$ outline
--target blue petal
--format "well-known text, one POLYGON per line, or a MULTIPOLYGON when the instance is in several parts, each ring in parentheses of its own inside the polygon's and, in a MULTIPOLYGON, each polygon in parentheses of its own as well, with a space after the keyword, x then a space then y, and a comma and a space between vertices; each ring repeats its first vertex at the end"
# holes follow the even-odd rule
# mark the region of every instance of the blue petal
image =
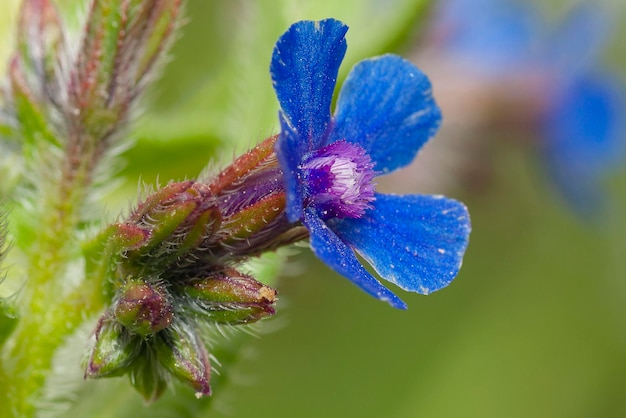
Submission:
POLYGON ((348 27, 335 19, 327 19, 319 22, 303 21, 294 24, 278 39, 273 52, 270 70, 274 88, 284 114, 301 137, 307 141, 310 150, 316 149, 326 133, 330 122, 330 107, 339 67, 346 51, 346 43, 344 36, 348 27))
POLYGON ((299 165, 301 164, 304 152, 304 144, 299 136, 288 123, 283 114, 279 111, 279 119, 281 126, 281 132, 275 146, 275 151, 280 166, 283 172, 283 178, 286 194, 286 214, 289 221, 294 222, 301 220, 303 217, 303 194, 302 185, 299 180, 299 165))
POLYGON ((624 108, 623 91, 618 81, 605 74, 590 75, 578 78, 564 90, 552 110, 547 114, 544 126, 543 155, 553 180, 561 194, 573 207, 576 211, 584 215, 592 215, 594 210, 599 207, 601 180, 625 160, 626 148, 623 116, 624 108))
POLYGON ((432 96, 430 81, 419 69, 405 59, 392 55, 385 55, 380 57, 362 61, 353 68, 342 87, 338 100, 334 127, 328 142, 333 142, 342 139, 361 145, 367 151, 375 165, 375 170, 386 173, 409 164, 423 144, 434 135, 440 123, 441 117, 440 111, 432 96))
POLYGON ((352 250, 332 231, 328 227, 312 210, 306 209, 304 222, 310 233, 310 244, 311 248, 317 257, 338 273, 349 279, 367 293, 374 297, 387 302, 395 308, 406 309, 406 305, 394 294, 366 271, 360 263, 352 250))
POLYGON ((337 234, 343 240, 370 263, 381 277, 406 290, 426 294, 447 286, 457 274, 461 266, 463 256, 467 246, 471 227, 467 208, 461 203, 441 196, 415 195, 396 196, 392 195, 377 195, 373 204, 375 208, 367 212, 363 218, 337 220, 329 225, 337 234))

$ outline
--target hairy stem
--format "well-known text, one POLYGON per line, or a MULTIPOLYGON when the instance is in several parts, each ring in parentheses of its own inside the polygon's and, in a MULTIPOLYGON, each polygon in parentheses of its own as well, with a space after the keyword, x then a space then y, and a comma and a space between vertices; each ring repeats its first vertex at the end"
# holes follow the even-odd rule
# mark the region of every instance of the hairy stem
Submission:
POLYGON ((12 376, 10 385, 4 386, 8 389, 7 397, 14 415, 22 417, 32 416, 35 411, 35 404, 53 360, 56 351, 68 335, 74 332, 81 321, 102 309, 101 283, 85 282, 81 277, 76 286, 68 291, 68 282, 75 281, 71 274, 81 274, 79 269, 70 263, 81 259, 76 257, 80 249, 76 232, 79 228, 80 213, 91 178, 94 147, 89 145, 90 141, 81 141, 68 149, 63 165, 61 181, 58 188, 43 199, 37 237, 34 247, 29 253, 31 259, 27 282, 21 294, 22 318, 13 335, 9 356, 11 369, 8 374, 12 376))

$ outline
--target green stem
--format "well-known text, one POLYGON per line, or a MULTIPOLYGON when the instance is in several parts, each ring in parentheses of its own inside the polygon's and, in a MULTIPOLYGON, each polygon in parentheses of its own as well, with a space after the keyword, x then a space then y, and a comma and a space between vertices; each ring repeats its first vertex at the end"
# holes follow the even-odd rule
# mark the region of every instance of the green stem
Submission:
POLYGON ((71 262, 76 262, 80 249, 76 233, 80 220, 79 216, 91 178, 93 147, 85 146, 87 141, 82 141, 82 146, 68 147, 61 183, 56 193, 43 200, 37 243, 29 252, 30 263, 27 282, 21 296, 22 317, 12 337, 12 343, 2 373, 11 376, 11 383, 6 386, 8 404, 14 416, 27 417, 34 415, 36 402, 39 397, 55 353, 67 336, 73 333, 83 320, 102 309, 101 283, 83 280, 73 289, 68 292, 68 276, 71 262))

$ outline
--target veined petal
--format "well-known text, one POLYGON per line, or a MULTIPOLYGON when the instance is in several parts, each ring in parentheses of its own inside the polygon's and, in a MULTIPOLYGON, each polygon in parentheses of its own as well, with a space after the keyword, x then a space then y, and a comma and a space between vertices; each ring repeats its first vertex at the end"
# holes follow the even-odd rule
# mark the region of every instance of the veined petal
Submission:
POLYGON ((352 69, 341 89, 337 104, 334 127, 328 142, 332 142, 343 139, 360 145, 367 151, 375 165, 374 170, 386 173, 409 164, 425 142, 433 136, 439 127, 441 116, 440 111, 432 96, 431 84, 426 75, 408 61, 395 55, 385 55, 380 57, 361 61, 352 69))
POLYGON ((275 151, 281 168, 283 172, 283 177, 286 193, 286 214, 289 221, 294 222, 301 220, 303 217, 303 186, 299 178, 300 170, 299 165, 301 164, 305 150, 303 142, 298 134, 289 124, 282 112, 279 112, 279 119, 281 126, 281 133, 275 145, 275 151))
POLYGON ((304 223, 309 230, 310 234, 310 244, 311 248, 318 258, 338 273, 349 279, 367 293, 376 298, 387 302, 395 308, 406 309, 406 305, 400 299, 365 270, 353 252, 312 210, 309 209, 304 212, 304 223))
POLYGON ((370 263, 381 277, 406 290, 424 294, 430 293, 446 286, 453 280, 461 266, 463 256, 468 243, 471 226, 468 211, 462 203, 441 196, 419 195, 411 195, 399 196, 378 194, 373 204, 374 208, 358 219, 348 219, 334 220, 330 225, 337 235, 370 263))
POLYGON ((326 134, 331 119, 330 112, 331 103, 339 67, 344 57, 347 45, 344 36, 348 27, 335 19, 327 19, 318 22, 310 21, 302 21, 294 24, 278 39, 273 52, 270 70, 274 88, 281 107, 286 117, 307 145, 309 150, 316 149, 326 134))

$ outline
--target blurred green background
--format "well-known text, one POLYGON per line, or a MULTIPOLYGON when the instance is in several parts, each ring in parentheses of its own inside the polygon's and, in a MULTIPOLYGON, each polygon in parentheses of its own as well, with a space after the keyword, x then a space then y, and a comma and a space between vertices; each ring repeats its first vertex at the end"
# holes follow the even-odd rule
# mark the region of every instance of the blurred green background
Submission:
MULTIPOLYGON (((400 312, 363 294, 346 280, 334 275, 305 249, 290 258, 277 285, 280 295, 278 314, 258 330, 260 338, 248 338, 239 356, 216 354, 228 379, 215 378, 213 401, 195 401, 183 387, 153 406, 147 416, 280 417, 626 417, 626 242, 626 178, 623 171, 611 181, 613 206, 604 228, 587 226, 572 215, 543 180, 530 153, 506 146, 498 148, 493 176, 487 189, 480 192, 441 191, 465 202, 471 211, 473 230, 463 268, 450 287, 427 297, 397 291, 410 307, 400 312)), ((139 180, 150 183, 197 176, 210 160, 218 168, 227 164, 230 157, 277 131, 277 106, 267 69, 274 41, 290 24, 301 19, 339 18, 348 24, 348 54, 342 68, 342 77, 356 60, 388 51, 407 52, 419 39, 421 25, 428 16, 425 0, 324 0, 313 2, 291 0, 231 1, 187 0, 187 20, 161 79, 150 94, 133 134, 139 142, 125 154, 124 185, 107 203, 109 214, 115 214, 135 198, 139 180)), ((143 416, 140 400, 123 378, 90 383, 81 389, 74 417, 99 402, 100 417, 143 416)), ((618 72, 626 76, 623 46, 617 36, 610 48, 615 53, 607 58, 618 72)), ((558 13, 566 2, 555 2, 545 13, 558 13)), ((70 10, 76 2, 64 1, 70 10)))

